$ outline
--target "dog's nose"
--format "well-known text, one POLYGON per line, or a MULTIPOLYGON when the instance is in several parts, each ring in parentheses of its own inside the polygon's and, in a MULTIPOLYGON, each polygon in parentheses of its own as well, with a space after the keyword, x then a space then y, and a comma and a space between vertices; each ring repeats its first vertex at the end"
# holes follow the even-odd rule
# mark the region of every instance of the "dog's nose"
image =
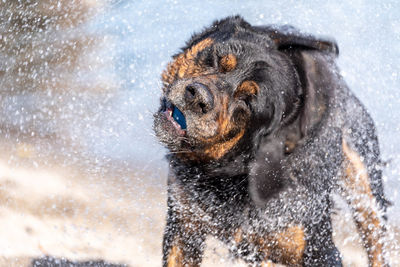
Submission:
POLYGON ((209 89, 206 85, 199 83, 195 82, 197 83, 192 83, 186 86, 185 91, 185 100, 188 107, 190 109, 195 112, 202 114, 204 114, 208 112, 213 108, 214 102, 213 97, 209 89))

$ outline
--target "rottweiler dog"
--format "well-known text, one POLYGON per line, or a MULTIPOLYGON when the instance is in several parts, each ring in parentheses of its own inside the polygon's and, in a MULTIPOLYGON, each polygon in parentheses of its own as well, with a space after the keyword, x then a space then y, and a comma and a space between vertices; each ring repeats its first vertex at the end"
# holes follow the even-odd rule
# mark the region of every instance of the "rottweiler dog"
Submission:
POLYGON ((388 202, 384 196, 382 181, 382 165, 374 123, 364 107, 348 88, 335 65, 335 59, 338 55, 338 45, 332 40, 301 33, 291 26, 252 26, 238 15, 215 22, 200 33, 194 35, 168 65, 162 75, 163 89, 160 109, 154 116, 154 129, 157 137, 169 150, 168 204, 167 219, 163 243, 163 266, 200 266, 207 234, 223 241, 234 256, 240 258, 252 266, 264 266, 275 263, 291 266, 342 266, 341 256, 332 239, 332 193, 340 193, 352 209, 355 222, 367 252, 370 266, 389 266, 383 254, 383 240, 385 232, 385 213, 388 202))

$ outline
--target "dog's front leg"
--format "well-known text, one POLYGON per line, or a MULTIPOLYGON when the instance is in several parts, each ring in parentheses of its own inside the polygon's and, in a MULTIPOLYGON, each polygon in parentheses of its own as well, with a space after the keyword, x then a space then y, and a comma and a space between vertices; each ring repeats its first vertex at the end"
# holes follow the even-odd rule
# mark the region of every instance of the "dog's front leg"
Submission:
POLYGON ((177 267, 184 266, 191 267, 200 266, 205 246, 205 236, 202 232, 199 223, 193 220, 193 216, 191 213, 191 206, 186 203, 182 203, 182 196, 177 192, 170 188, 168 195, 168 205, 167 220, 164 234, 163 245, 163 267, 177 267))
POLYGON ((369 266, 376 267, 388 266, 388 265, 384 257, 384 236, 385 230, 383 217, 372 192, 367 169, 358 153, 350 148, 350 147, 345 140, 343 140, 344 166, 344 173, 342 181, 342 193, 346 200, 353 210, 355 222, 368 254, 369 266))

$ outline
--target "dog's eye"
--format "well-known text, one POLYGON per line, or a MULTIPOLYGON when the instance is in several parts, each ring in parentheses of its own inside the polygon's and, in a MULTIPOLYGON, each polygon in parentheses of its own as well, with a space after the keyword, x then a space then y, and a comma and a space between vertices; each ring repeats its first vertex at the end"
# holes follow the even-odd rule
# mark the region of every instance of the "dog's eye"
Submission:
POLYGON ((216 63, 215 62, 216 60, 214 55, 212 54, 214 53, 207 53, 204 58, 203 60, 203 64, 208 67, 214 67, 216 63))

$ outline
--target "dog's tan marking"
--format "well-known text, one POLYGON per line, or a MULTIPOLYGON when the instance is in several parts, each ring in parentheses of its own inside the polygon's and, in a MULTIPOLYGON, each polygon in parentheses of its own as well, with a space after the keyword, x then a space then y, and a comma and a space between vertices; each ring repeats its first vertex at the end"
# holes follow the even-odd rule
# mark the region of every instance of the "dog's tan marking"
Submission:
POLYGON ((207 157, 214 159, 219 159, 235 146, 243 136, 244 134, 244 129, 242 129, 239 133, 232 138, 224 142, 217 143, 206 149, 205 150, 204 152, 207 157))
POLYGON ((268 260, 266 261, 265 261, 261 263, 261 267, 275 267, 276 266, 272 261, 268 260))
POLYGON ((288 154, 292 153, 296 147, 297 145, 297 143, 293 141, 289 140, 286 140, 285 143, 285 150, 284 152, 288 154))
POLYGON ((221 108, 218 117, 218 131, 220 136, 222 136, 228 133, 229 132, 231 127, 230 128, 231 121, 228 112, 229 101, 227 96, 223 96, 221 102, 221 108))
POLYGON ((204 151, 205 157, 213 159, 218 159, 223 156, 236 145, 243 136, 245 131, 243 128, 238 130, 237 126, 232 123, 231 118, 228 111, 229 101, 228 96, 222 96, 221 99, 221 106, 219 114, 217 119, 218 127, 218 133, 215 137, 205 140, 206 142, 210 144, 204 151), (233 137, 229 136, 233 134, 233 137))
POLYGON ((267 264, 273 264, 272 261, 289 266, 302 266, 306 244, 304 228, 301 226, 291 226, 280 232, 272 233, 262 236, 253 233, 248 235, 244 234, 240 228, 235 231, 234 240, 237 245, 241 242, 248 242, 258 247, 263 259, 261 266, 276 266, 267 264))
POLYGON ((216 104, 216 108, 218 109, 217 114, 216 123, 217 121, 217 130, 216 134, 212 137, 208 138, 205 138, 199 137, 199 141, 200 140, 206 144, 214 144, 221 141, 226 140, 225 136, 229 133, 232 128, 231 119, 228 113, 229 101, 227 95, 221 95, 223 96, 217 98, 219 99, 218 104, 216 104))
POLYGON ((169 255, 167 261, 167 267, 180 267, 184 266, 183 261, 183 255, 182 250, 176 245, 172 247, 169 255))
POLYGON ((234 240, 237 244, 241 242, 243 239, 243 232, 241 228, 240 228, 236 229, 236 230, 234 234, 234 240))
POLYGON ((195 77, 200 75, 204 71, 203 67, 196 64, 195 59, 198 53, 213 44, 213 40, 210 38, 206 38, 177 56, 171 63, 169 63, 166 69, 162 74, 162 79, 164 83, 168 84, 172 83, 176 76, 179 78, 189 77, 195 77))
POLYGON ((257 243, 260 248, 260 252, 264 254, 264 262, 267 263, 271 260, 283 264, 290 266, 302 266, 303 262, 303 256, 306 244, 304 231, 303 227, 298 226, 294 226, 288 228, 281 232, 262 237, 252 241, 257 243))
POLYGON ((277 242, 276 249, 280 250, 282 256, 281 263, 288 265, 293 266, 302 264, 304 250, 306 245, 304 229, 298 226, 293 226, 295 227, 290 227, 283 232, 276 235, 277 242))
POLYGON ((219 64, 220 71, 224 73, 227 72, 229 72, 235 69, 237 65, 237 59, 235 55, 231 54, 227 54, 220 59, 219 64))
POLYGON ((244 82, 240 84, 234 93, 234 97, 237 98, 244 95, 246 96, 257 95, 260 89, 257 83, 253 81, 244 81, 244 82))
POLYGON ((345 159, 344 164, 344 183, 343 187, 346 199, 355 211, 355 221, 367 251, 370 266, 376 267, 381 266, 387 266, 383 257, 383 246, 382 241, 384 231, 381 219, 378 214, 378 208, 375 198, 372 193, 367 170, 359 154, 350 148, 343 138, 342 146, 345 159))

